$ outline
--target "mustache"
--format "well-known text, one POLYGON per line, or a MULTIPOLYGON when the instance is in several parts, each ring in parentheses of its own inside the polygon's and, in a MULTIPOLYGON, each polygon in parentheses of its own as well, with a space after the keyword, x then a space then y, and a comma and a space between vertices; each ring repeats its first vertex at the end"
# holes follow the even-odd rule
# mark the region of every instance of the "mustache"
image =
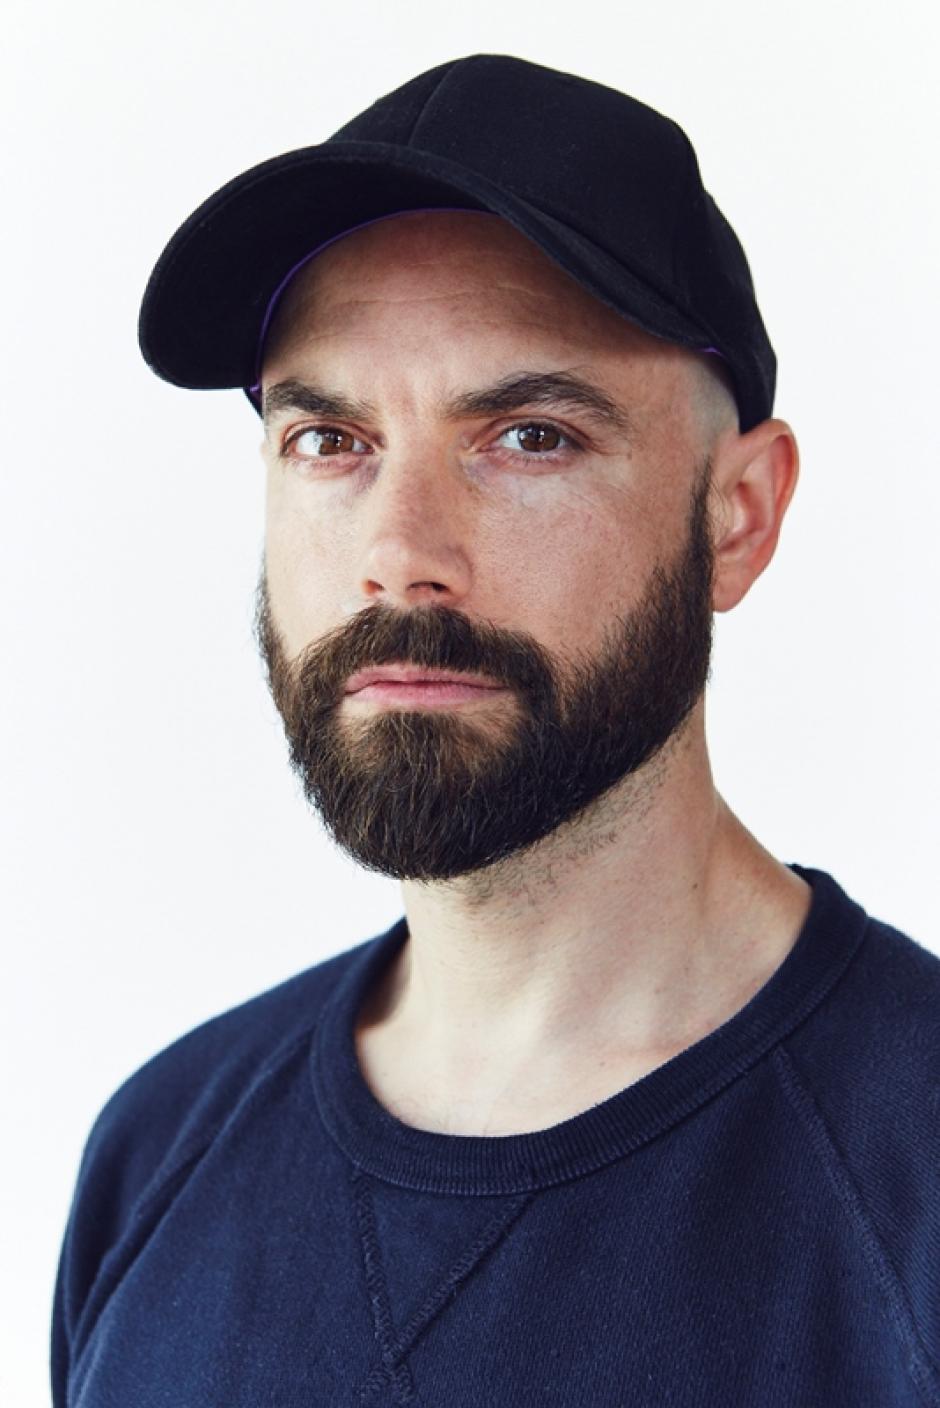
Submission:
POLYGON ((341 702, 347 679, 359 670, 394 663, 406 663, 428 668, 485 674, 532 700, 552 694, 554 687, 552 664, 547 652, 527 633, 500 628, 488 621, 472 621, 461 612, 447 606, 423 605, 403 611, 375 602, 309 645, 291 662, 287 661, 283 645, 273 621, 264 575, 258 587, 255 628, 256 638, 266 658, 277 660, 280 670, 288 671, 308 697, 315 696, 324 708, 341 702))

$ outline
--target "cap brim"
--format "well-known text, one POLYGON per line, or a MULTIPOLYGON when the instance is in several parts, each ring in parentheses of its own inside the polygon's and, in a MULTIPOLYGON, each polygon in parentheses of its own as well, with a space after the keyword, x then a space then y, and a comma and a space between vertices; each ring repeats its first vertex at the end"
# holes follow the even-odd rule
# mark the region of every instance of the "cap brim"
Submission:
POLYGON ((269 302, 287 272, 317 246, 364 222, 401 211, 442 206, 485 210, 505 218, 597 298, 647 331, 690 348, 714 345, 714 335, 659 291, 574 228, 554 218, 549 212, 506 192, 474 172, 440 157, 390 145, 337 140, 282 155, 252 168, 218 190, 191 215, 171 239, 152 272, 142 302, 139 325, 140 348, 147 363, 163 380, 192 389, 247 388, 255 380, 261 330, 269 302))

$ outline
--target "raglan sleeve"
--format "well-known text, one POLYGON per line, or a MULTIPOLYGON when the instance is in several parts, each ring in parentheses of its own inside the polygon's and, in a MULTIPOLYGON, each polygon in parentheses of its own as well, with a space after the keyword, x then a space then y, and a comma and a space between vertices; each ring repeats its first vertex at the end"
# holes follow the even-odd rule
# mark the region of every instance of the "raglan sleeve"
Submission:
POLYGON ((220 1061, 204 1034, 213 1032, 208 1026, 174 1043, 137 1070, 108 1100, 92 1126, 83 1151, 62 1242, 53 1298, 51 1337, 51 1371, 54 1408, 68 1408, 70 1382, 77 1359, 100 1312, 182 1173, 208 1147, 231 1094, 219 1076, 220 1061))
POLYGON ((120 1262, 126 1259, 126 1250, 149 1192, 161 1184, 168 1160, 174 1158, 186 1121, 178 1064, 163 1055, 142 1068, 111 1097, 94 1122, 84 1147, 61 1246, 53 1299, 51 1338, 52 1397, 54 1408, 68 1408, 70 1373, 92 1322, 104 1303, 120 1262))
POLYGON ((327 959, 270 990, 202 1024, 151 1058, 116 1091, 97 1116, 84 1148, 61 1248, 53 1302, 51 1348, 53 1408, 71 1408, 70 1395, 78 1361, 100 1314, 172 1200, 259 1079, 297 1047, 308 1042, 320 1008, 334 979, 365 944, 327 959))

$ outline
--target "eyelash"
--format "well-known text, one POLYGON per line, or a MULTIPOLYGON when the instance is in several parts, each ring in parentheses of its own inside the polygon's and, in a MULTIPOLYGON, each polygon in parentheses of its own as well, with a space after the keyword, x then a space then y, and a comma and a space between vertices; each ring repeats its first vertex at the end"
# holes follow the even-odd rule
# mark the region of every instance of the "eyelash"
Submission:
MULTIPOLYGON (((506 426, 498 432, 496 439, 500 439, 514 431, 531 430, 547 430, 555 432, 564 443, 552 450, 537 452, 529 452, 499 447, 501 452, 532 461, 545 460, 552 462, 560 455, 581 451, 583 447, 571 433, 552 421, 525 419, 506 426)), ((320 460, 341 458, 348 454, 362 454, 354 451, 340 451, 327 456, 304 455, 293 452, 291 447, 304 435, 310 433, 351 435, 355 442, 360 438, 336 425, 321 423, 301 426, 290 433, 282 442, 281 458, 294 459, 307 466, 320 460)))

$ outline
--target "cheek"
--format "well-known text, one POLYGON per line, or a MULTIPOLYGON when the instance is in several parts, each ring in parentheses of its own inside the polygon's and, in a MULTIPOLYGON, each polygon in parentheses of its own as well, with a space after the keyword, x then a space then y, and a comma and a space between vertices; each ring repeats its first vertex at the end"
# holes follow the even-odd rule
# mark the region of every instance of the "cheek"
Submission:
POLYGON ((343 548, 343 520, 333 521, 307 513, 277 474, 271 474, 268 480, 265 528, 265 563, 269 600, 274 620, 291 656, 341 622, 346 601, 350 594, 348 587, 348 550, 343 548))
POLYGON ((504 493, 500 510, 488 515, 482 546, 474 565, 481 611, 506 625, 528 630, 551 650, 594 649, 615 612, 626 610, 642 591, 651 556, 649 546, 624 514, 618 496, 579 489, 559 481, 555 491, 546 492, 546 484, 522 485, 516 493, 504 493))

